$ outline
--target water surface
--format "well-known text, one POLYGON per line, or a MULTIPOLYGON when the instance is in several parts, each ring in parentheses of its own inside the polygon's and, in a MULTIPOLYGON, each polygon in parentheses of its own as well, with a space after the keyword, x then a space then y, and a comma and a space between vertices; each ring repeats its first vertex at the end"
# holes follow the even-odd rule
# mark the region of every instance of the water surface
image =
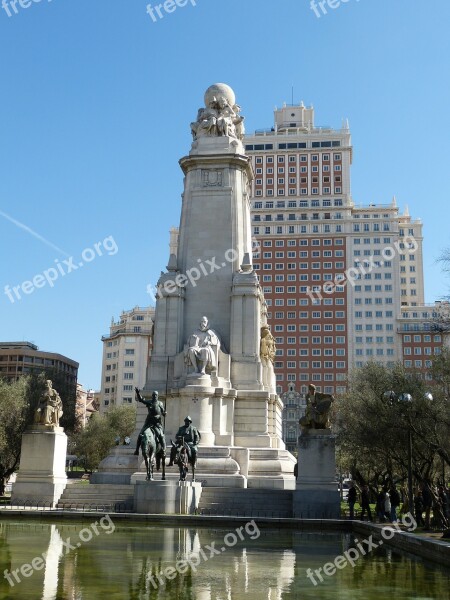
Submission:
POLYGON ((356 559, 354 568, 347 563, 330 576, 324 574, 322 567, 355 546, 355 539, 349 534, 323 534, 292 531, 260 530, 251 522, 237 533, 235 525, 228 529, 184 528, 115 523, 108 518, 101 521, 64 522, 53 524, 8 520, 0 521, 0 600, 7 600, 182 600, 317 600, 446 599, 450 598, 450 571, 381 546, 356 559))

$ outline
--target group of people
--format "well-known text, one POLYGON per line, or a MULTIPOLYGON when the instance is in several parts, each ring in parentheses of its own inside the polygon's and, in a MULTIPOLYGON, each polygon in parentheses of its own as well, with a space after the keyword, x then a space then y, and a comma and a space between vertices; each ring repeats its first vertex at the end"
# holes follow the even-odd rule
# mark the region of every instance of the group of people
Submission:
POLYGON ((448 520, 450 520, 450 489, 441 485, 437 486, 433 486, 427 483, 425 483, 416 490, 414 497, 414 511, 417 524, 426 528, 430 528, 430 518, 433 505, 435 505, 435 513, 441 512, 444 517, 448 520))
MULTIPOLYGON (((445 518, 450 519, 450 489, 443 486, 434 487, 427 483, 423 483, 417 490, 414 499, 414 515, 418 526, 430 527, 430 516, 434 504, 434 512, 439 514, 439 508, 445 518)), ((376 495, 375 512, 375 516, 379 522, 387 522, 396 523, 398 520, 398 511, 407 500, 407 495, 399 492, 394 485, 390 487, 385 487, 379 490, 376 495)), ((373 520, 372 510, 370 505, 371 495, 368 485, 363 485, 360 493, 361 519, 367 517, 369 521, 373 520)), ((355 505, 358 500, 358 491, 355 484, 351 482, 347 499, 349 506, 350 519, 354 519, 354 509, 355 505)))
MULTIPOLYGON (((396 487, 392 486, 391 488, 383 488, 378 491, 376 499, 375 511, 377 519, 381 522, 389 522, 394 523, 398 521, 398 517, 397 512, 401 504, 401 497, 396 487)), ((370 502, 370 491, 368 485, 363 485, 360 496, 361 520, 367 515, 369 521, 373 520, 370 502)), ((350 519, 354 519, 354 508, 358 498, 358 493, 355 485, 352 481, 349 488, 347 500, 349 505, 350 515, 350 519)))

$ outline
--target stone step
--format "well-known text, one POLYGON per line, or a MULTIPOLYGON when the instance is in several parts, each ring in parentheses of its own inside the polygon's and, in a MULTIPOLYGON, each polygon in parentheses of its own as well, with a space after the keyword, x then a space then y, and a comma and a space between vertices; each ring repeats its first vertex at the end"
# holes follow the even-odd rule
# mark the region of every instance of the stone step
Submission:
POLYGON ((262 516, 272 516, 282 518, 287 518, 292 516, 292 492, 279 490, 238 489, 203 487, 199 507, 199 512, 206 514, 217 514, 230 515, 234 514, 262 516))
POLYGON ((101 506, 105 509, 128 510, 132 510, 134 495, 134 486, 130 485, 86 484, 73 484, 66 487, 58 503, 58 508, 71 508, 95 506, 101 506))

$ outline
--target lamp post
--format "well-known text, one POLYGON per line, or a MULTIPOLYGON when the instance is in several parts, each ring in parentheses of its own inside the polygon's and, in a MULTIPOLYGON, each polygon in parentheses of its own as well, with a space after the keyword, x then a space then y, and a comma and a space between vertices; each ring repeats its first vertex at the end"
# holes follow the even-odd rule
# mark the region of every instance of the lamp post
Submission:
MULTIPOLYGON (((383 394, 384 398, 392 403, 395 401, 403 404, 406 408, 405 413, 407 414, 408 422, 408 505, 410 514, 414 514, 414 503, 413 484, 412 461, 412 433, 410 412, 413 400, 411 394, 407 393, 396 394, 392 391, 388 391, 383 394)), ((432 401, 433 397, 431 393, 427 392, 424 397, 428 401, 432 401)))

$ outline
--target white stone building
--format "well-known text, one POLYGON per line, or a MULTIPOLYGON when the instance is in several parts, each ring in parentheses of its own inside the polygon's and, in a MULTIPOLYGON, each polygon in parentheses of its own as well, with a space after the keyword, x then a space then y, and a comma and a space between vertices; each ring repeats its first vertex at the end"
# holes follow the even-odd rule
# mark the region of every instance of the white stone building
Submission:
POLYGON ((145 383, 148 364, 151 355, 154 317, 155 311, 154 307, 136 307, 128 311, 123 311, 118 322, 112 319, 109 334, 102 336, 103 348, 102 374, 100 398, 100 412, 104 412, 109 406, 134 403, 134 387, 142 388, 145 383))

